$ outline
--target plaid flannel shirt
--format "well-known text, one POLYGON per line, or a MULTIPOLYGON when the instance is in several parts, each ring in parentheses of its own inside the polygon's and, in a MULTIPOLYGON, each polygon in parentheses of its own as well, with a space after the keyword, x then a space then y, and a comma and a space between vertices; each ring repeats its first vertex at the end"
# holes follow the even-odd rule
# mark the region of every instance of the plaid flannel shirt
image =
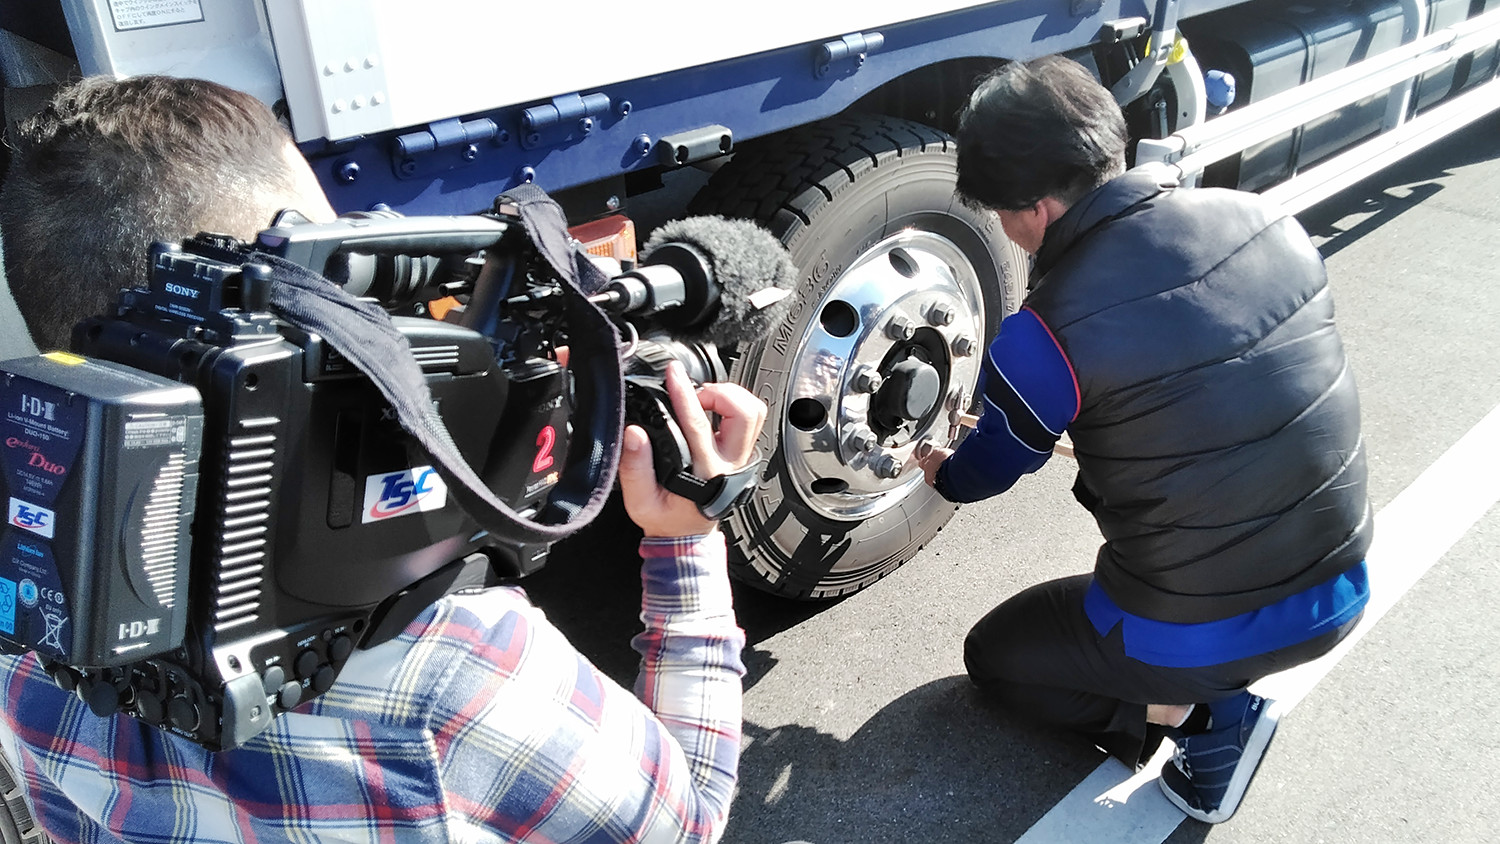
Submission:
POLYGON ((58 842, 483 841, 666 842, 715 841, 722 833, 736 779, 740 741, 743 632, 736 626, 724 566, 724 539, 716 532, 707 536, 642 542, 644 631, 631 642, 643 659, 634 697, 598 672, 517 588, 447 596, 429 608, 396 639, 352 656, 329 692, 280 718, 240 749, 214 753, 126 716, 100 718, 52 683, 33 657, 0 657, 0 747, 17 767, 39 822, 58 842))

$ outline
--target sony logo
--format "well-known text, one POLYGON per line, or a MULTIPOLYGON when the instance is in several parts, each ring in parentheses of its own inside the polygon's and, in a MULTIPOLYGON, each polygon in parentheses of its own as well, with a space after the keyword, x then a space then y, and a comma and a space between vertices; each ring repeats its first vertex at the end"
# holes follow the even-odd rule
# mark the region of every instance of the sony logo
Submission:
POLYGON ((169 293, 183 297, 196 299, 199 295, 200 291, 196 288, 190 287, 168 281, 165 285, 165 290, 169 293))

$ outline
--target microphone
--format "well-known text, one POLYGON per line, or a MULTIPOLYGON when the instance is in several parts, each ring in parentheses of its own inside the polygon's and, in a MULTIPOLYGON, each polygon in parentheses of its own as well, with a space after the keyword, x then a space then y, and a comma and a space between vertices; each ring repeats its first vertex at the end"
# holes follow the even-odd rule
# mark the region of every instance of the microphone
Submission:
POLYGON ((613 279, 596 298, 604 308, 622 313, 649 312, 655 322, 684 342, 706 342, 725 347, 765 337, 787 309, 799 273, 788 251, 775 237, 752 221, 703 215, 669 222, 654 231, 642 250, 642 265, 613 279))
POLYGON ((669 222, 654 231, 642 250, 642 265, 614 279, 592 300, 617 313, 643 313, 668 334, 651 333, 632 344, 626 373, 626 423, 641 425, 650 440, 656 477, 665 488, 694 502, 706 518, 719 519, 753 490, 761 462, 758 457, 737 472, 706 479, 691 474, 691 451, 673 414, 662 376, 670 359, 680 361, 695 384, 728 379, 718 348, 764 339, 789 306, 798 272, 787 250, 772 234, 751 221, 708 215, 669 222))

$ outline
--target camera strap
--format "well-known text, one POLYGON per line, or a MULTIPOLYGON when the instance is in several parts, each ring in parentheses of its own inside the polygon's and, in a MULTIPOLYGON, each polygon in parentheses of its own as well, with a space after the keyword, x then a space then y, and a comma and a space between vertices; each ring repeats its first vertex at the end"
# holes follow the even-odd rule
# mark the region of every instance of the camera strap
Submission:
POLYGON ((722 519, 736 506, 747 501, 757 480, 761 462, 761 456, 758 451, 745 466, 735 471, 708 479, 701 478, 684 469, 662 481, 664 488, 695 503, 700 513, 706 518, 713 520, 722 519))
MULTIPOLYGON (((394 410, 401 425, 428 453, 456 499, 481 526, 499 539, 518 544, 551 544, 572 534, 596 517, 609 497, 618 467, 623 427, 623 381, 615 326, 598 307, 589 302, 579 286, 581 267, 588 260, 553 262, 556 255, 543 252, 564 283, 574 371, 579 374, 575 438, 559 482, 545 509, 534 519, 517 512, 495 496, 461 454, 436 409, 425 376, 415 360, 406 337, 395 327, 388 313, 376 303, 359 299, 312 270, 276 256, 258 253, 251 258, 272 268, 271 308, 298 328, 317 334, 370 378, 394 410)), ((522 208, 523 221, 545 233, 562 224, 562 213, 548 197, 545 203, 532 199, 530 212, 522 208), (555 217, 535 210, 550 203, 555 210, 555 217)))
POLYGON ((587 294, 597 293, 607 285, 611 278, 578 248, 569 232, 565 216, 560 206, 536 184, 526 183, 509 190, 496 199, 495 205, 510 204, 515 206, 529 238, 550 266, 571 285, 587 294))

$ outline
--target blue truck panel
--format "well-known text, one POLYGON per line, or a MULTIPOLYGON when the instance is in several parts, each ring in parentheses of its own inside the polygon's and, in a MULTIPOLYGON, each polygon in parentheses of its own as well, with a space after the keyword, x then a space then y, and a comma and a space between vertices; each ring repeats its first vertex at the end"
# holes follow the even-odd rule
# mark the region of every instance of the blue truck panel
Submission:
POLYGON ((662 138, 715 126, 726 127, 736 142, 805 124, 843 111, 865 95, 918 69, 957 59, 1025 59, 1084 48, 1098 39, 1103 22, 1149 14, 1142 0, 1116 0, 1083 6, 1076 15, 1055 0, 1017 0, 897 24, 862 37, 879 36, 879 49, 828 63, 825 43, 799 45, 742 58, 579 92, 561 105, 601 95, 609 105, 602 110, 573 112, 564 124, 545 127, 530 144, 526 111, 554 104, 532 102, 455 119, 461 124, 489 122, 476 141, 440 125, 434 135, 449 135, 450 144, 407 155, 397 139, 424 131, 417 127, 330 145, 319 141, 303 146, 337 210, 367 209, 379 204, 410 214, 468 213, 488 207, 495 195, 528 180, 552 192, 658 166, 657 145, 662 138), (578 122, 586 117, 591 121, 586 130, 578 122))

